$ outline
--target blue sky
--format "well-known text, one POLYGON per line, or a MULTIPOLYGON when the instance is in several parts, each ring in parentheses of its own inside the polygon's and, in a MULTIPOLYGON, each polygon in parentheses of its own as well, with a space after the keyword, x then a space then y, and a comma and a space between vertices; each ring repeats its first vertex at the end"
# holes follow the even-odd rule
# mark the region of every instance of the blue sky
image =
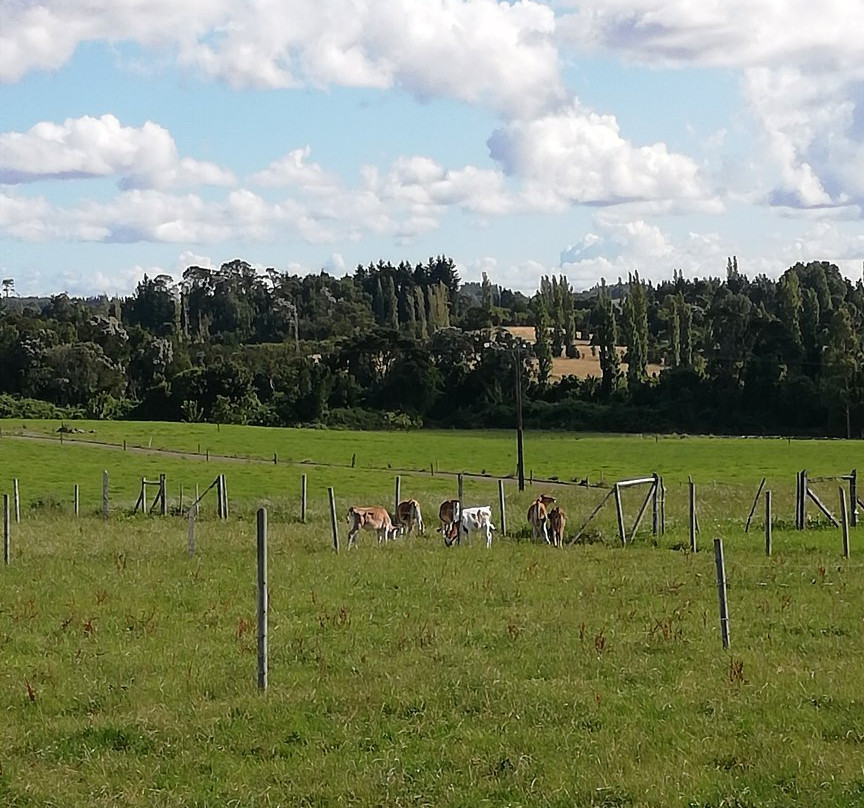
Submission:
POLYGON ((215 266, 235 258, 286 272, 345 272, 378 259, 417 262, 442 253, 454 258, 464 280, 480 280, 483 271, 496 283, 532 293, 542 275, 565 274, 577 290, 636 271, 646 278, 722 275, 732 254, 745 274, 777 276, 798 260, 832 260, 851 278, 861 277, 864 243, 861 224, 864 195, 864 70, 857 36, 864 27, 864 5, 836 0, 730 0, 696 3, 685 0, 523 0, 183 0, 0 1, 0 276, 14 279, 18 294, 130 294, 144 273, 179 276, 191 264, 215 266))

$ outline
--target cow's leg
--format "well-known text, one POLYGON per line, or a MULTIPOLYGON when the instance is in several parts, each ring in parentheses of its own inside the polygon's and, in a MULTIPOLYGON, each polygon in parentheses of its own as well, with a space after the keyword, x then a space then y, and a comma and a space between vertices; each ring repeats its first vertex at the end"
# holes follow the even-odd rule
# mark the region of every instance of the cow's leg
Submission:
POLYGON ((548 524, 545 519, 542 523, 542 530, 545 541, 547 544, 551 544, 549 536, 548 528, 548 524))
POLYGON ((347 537, 348 547, 356 546, 356 539, 357 533, 359 529, 357 526, 353 526, 349 532, 347 537))

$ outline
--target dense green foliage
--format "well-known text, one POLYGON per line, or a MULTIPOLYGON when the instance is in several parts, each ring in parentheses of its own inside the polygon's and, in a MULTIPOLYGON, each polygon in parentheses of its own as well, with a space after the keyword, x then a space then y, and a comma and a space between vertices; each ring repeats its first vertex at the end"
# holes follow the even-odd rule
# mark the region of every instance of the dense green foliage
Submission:
POLYGON ((452 260, 443 256, 415 265, 378 262, 339 279, 324 273, 302 277, 270 270, 262 274, 239 259, 215 269, 189 267, 178 286, 168 277, 145 278, 128 299, 83 301, 58 295, 42 302, 5 298, 0 321, 0 393, 3 413, 195 421, 269 425, 320 424, 356 428, 465 427, 514 426, 516 362, 523 363, 525 426, 618 431, 667 431, 860 436, 864 427, 864 284, 843 278, 836 266, 823 262, 794 265, 776 282, 762 275, 750 280, 730 258, 725 277, 686 280, 676 271, 671 281, 645 284, 635 272, 627 281, 575 294, 564 278, 544 278, 533 300, 490 284, 462 284, 452 260), (552 377, 554 357, 575 355, 580 334, 599 353, 601 378, 552 377), (524 344, 500 326, 533 325, 537 342, 524 344), (47 412, 24 399, 36 400, 64 409, 47 412), (650 364, 661 366, 660 373, 647 373, 650 364), (628 366, 623 375, 619 347, 628 366))

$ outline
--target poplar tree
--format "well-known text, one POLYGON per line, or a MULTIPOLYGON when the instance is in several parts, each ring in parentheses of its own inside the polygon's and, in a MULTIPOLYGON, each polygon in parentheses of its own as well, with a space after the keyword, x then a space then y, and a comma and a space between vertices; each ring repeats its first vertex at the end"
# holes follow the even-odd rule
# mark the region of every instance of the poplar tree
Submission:
POLYGON ((620 361, 617 349, 617 329, 613 304, 605 280, 601 278, 601 283, 593 313, 594 325, 594 331, 592 335, 592 345, 596 346, 599 356, 601 372, 601 396, 608 398, 617 389, 620 372, 620 361))
POLYGON ((628 277, 628 292, 623 305, 622 324, 628 356, 627 382, 631 392, 644 382, 647 374, 648 332, 647 297, 644 286, 639 277, 638 271, 628 277))

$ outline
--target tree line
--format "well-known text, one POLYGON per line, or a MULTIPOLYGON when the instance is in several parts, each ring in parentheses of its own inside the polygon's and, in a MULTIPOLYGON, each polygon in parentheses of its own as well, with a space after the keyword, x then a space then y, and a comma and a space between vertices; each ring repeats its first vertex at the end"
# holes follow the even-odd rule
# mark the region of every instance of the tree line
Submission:
POLYGON ((144 277, 130 297, 82 299, 59 294, 46 299, 17 299, 11 278, 0 306, 0 415, 154 419, 278 425, 308 424, 362 428, 455 427, 509 427, 515 424, 516 365, 521 366, 523 419, 530 428, 861 436, 864 429, 864 283, 850 281, 830 262, 797 263, 775 280, 759 274, 750 280, 730 257, 724 276, 689 279, 673 269, 672 280, 648 283, 637 274, 576 292, 564 276, 544 276, 532 297, 500 287, 484 275, 481 283, 462 283, 453 260, 442 255, 417 264, 378 261, 339 278, 324 272, 304 276, 256 268, 239 259, 216 268, 188 267, 179 283, 168 276, 144 277), (586 352, 598 358, 598 373, 584 378, 554 372, 557 360, 586 352), (529 326, 534 339, 515 337, 508 326, 529 326))

